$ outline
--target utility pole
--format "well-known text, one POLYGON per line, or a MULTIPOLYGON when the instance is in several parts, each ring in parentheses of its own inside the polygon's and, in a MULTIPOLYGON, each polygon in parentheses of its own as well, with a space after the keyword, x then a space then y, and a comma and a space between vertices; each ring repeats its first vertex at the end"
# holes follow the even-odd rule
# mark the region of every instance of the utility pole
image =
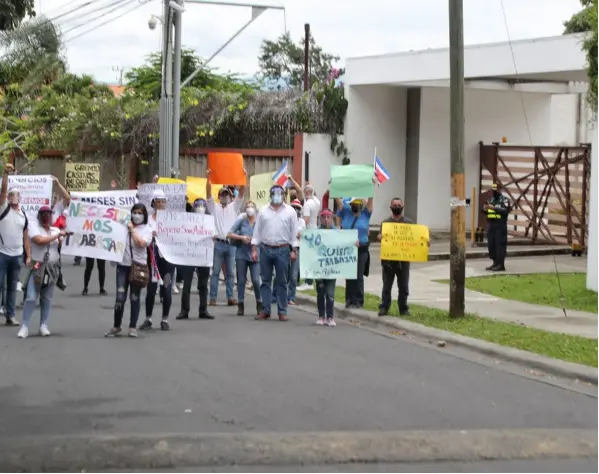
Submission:
POLYGON ((310 52, 310 24, 306 23, 304 26, 305 32, 304 57, 304 90, 305 92, 309 91, 310 87, 310 62, 309 58, 310 52))
MULTIPOLYGON (((172 177, 178 177, 179 173, 179 164, 180 158, 179 151, 180 131, 181 93, 181 64, 182 42, 182 12, 174 9, 174 25, 175 29, 174 52, 173 94, 173 112, 171 166, 170 172, 172 177)), ((175 0, 180 5, 182 4, 181 0, 175 0)))
POLYGON ((113 66, 112 69, 114 72, 118 72, 118 85, 122 86, 123 85, 124 71, 124 67, 118 66, 113 66))
POLYGON ((161 92, 160 105, 159 152, 159 170, 158 174, 165 177, 170 175, 172 147, 172 120, 173 116, 172 83, 172 74, 173 70, 172 65, 171 14, 169 6, 169 0, 163 0, 162 34, 162 69, 161 92))
POLYGON ((452 198, 457 198, 457 202, 462 203, 451 207, 450 267, 450 291, 449 314, 451 318, 459 318, 464 316, 465 312, 465 219, 465 187, 464 162, 464 52, 463 27, 463 0, 449 0, 450 66, 450 141, 451 163, 451 186, 452 198))

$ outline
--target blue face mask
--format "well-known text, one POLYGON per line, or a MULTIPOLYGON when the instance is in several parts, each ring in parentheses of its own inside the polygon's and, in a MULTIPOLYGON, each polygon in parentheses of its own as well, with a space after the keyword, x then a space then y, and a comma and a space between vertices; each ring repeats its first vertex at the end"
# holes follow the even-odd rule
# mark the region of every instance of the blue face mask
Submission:
POLYGON ((277 205, 282 204, 283 200, 283 198, 282 194, 276 193, 274 193, 271 197, 271 203, 277 205))

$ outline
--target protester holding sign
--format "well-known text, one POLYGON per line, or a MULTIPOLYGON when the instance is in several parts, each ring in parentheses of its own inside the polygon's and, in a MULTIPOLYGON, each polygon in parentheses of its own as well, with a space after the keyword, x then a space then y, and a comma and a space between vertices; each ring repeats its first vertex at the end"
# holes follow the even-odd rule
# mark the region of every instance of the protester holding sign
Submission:
POLYGON ((146 319, 140 326, 140 330, 152 329, 152 316, 158 285, 161 285, 162 318, 160 325, 161 330, 166 331, 170 329, 168 321, 169 314, 172 303, 172 289, 175 266, 164 258, 160 250, 156 241, 157 223, 156 219, 158 211, 164 211, 167 207, 167 197, 161 189, 154 190, 151 205, 153 211, 149 219, 148 225, 152 230, 152 235, 153 239, 151 244, 149 253, 151 269, 151 278, 148 284, 145 301, 146 319))
POLYGON ((117 264, 116 275, 116 281, 117 291, 114 310, 114 325, 104 336, 113 337, 118 335, 122 332, 121 327, 127 294, 130 289, 130 319, 128 337, 138 337, 136 328, 140 310, 140 298, 141 290, 147 285, 149 277, 149 266, 148 249, 153 239, 152 230, 148 224, 148 213, 144 204, 138 203, 131 208, 131 221, 128 225, 129 232, 121 264, 117 264))
MULTIPOLYGON (((331 327, 335 327, 336 323, 334 319, 334 309, 335 295, 336 279, 316 279, 317 303, 319 318, 316 324, 321 326, 326 324, 331 327)), ((320 222, 319 229, 338 229, 333 223, 333 213, 328 209, 323 209, 320 213, 320 222)))
POLYGON ((238 307, 237 316, 244 316, 244 305, 245 287, 247 279, 247 271, 249 270, 254 293, 256 300, 256 309, 258 315, 262 310, 262 304, 260 290, 260 280, 259 263, 252 260, 251 255, 251 241, 257 216, 257 209, 254 202, 248 201, 245 208, 245 217, 237 220, 230 230, 227 236, 237 247, 236 254, 237 281, 238 289, 238 307))

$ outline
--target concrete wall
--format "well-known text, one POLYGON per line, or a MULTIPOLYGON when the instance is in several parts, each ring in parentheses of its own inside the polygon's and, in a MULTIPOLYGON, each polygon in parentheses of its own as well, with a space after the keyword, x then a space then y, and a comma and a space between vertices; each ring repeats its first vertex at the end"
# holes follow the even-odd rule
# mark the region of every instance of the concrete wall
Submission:
POLYGON ((389 86, 361 86, 353 87, 347 86, 346 94, 349 104, 345 127, 346 144, 350 152, 351 164, 364 164, 373 162, 374 150, 376 146, 378 155, 391 176, 390 180, 379 187, 375 188, 375 202, 371 224, 380 224, 381 220, 389 214, 388 205, 392 197, 405 195, 406 131, 406 89, 389 86))
MULTIPOLYGON (((306 172, 306 163, 305 152, 309 153, 308 179, 313 186, 318 196, 322 196, 329 188, 330 170, 331 165, 342 165, 342 157, 338 157, 335 153, 330 150, 331 137, 327 134, 303 134, 303 145, 302 178, 305 182, 306 172)), ((342 135, 337 139, 344 140, 342 135)))
POLYGON ((593 121, 588 118, 592 115, 586 105, 586 97, 582 94, 554 94, 551 98, 551 142, 545 145, 566 146, 577 146, 581 143, 586 143, 591 142, 593 135, 593 121))
POLYGON ((588 242, 587 267, 587 288, 598 291, 598 261, 599 257, 598 248, 598 219, 599 215, 598 198, 598 173, 599 169, 598 150, 599 145, 598 140, 598 129, 595 121, 593 132, 591 162, 590 202, 589 209, 589 224, 588 229, 589 233, 588 242))
MULTIPOLYGON (((479 141, 489 143, 499 141, 505 136, 510 144, 519 145, 540 144, 549 144, 551 139, 551 95, 535 93, 523 94, 519 93, 477 90, 465 90, 465 150, 466 196, 470 197, 473 185, 478 191, 480 174, 479 141), (523 99, 530 128, 530 139, 527 129, 523 106, 523 99)), ((450 226, 450 211, 449 207, 450 191, 450 122, 450 101, 449 90, 444 88, 423 88, 421 105, 418 186, 418 222, 428 226, 434 230, 447 231, 450 226)), ((467 229, 471 224, 471 213, 467 211, 467 229)))

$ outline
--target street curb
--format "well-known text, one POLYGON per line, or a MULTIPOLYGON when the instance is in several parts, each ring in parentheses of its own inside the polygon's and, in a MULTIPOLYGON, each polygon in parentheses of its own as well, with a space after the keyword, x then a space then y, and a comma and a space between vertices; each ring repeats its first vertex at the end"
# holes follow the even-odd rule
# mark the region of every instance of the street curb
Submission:
MULTIPOLYGON (((507 256, 509 258, 538 256, 561 255, 571 254, 571 248, 546 248, 519 250, 511 250, 508 245, 507 256)), ((480 250, 467 250, 466 255, 466 259, 488 259, 488 251, 481 248, 480 250)), ((429 253, 428 261, 441 261, 450 259, 450 255, 447 251, 442 253, 429 253)))
POLYGON ((148 471, 158 469, 206 466, 248 465, 311 465, 361 463, 401 463, 420 462, 485 461, 496 460, 598 457, 597 429, 573 429, 565 430, 528 429, 523 430, 420 431, 412 432, 376 432, 258 433, 119 435, 110 436, 36 437, 2 439, 0 446, 0 472, 82 472, 116 470, 123 472, 132 469, 148 471))
MULTIPOLYGON (((370 327, 404 331, 419 337, 456 345, 502 360, 515 363, 539 370, 552 375, 578 380, 596 385, 598 384, 598 369, 591 367, 559 360, 533 353, 481 340, 426 326, 399 318, 387 316, 381 317, 370 311, 355 309, 347 309, 342 304, 335 302, 335 316, 345 320, 352 319, 357 320, 370 327)), ((316 297, 298 292, 296 296, 296 302, 316 306, 316 297)))

